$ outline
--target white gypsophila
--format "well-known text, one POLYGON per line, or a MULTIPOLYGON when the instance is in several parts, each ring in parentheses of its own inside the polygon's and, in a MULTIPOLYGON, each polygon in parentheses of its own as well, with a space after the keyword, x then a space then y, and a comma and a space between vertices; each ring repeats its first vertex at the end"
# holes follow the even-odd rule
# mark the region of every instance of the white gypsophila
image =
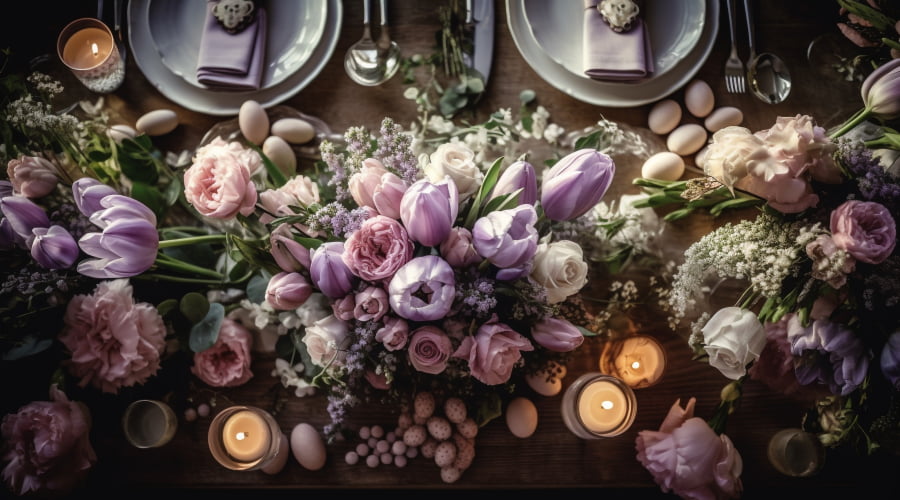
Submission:
POLYGON ((54 97, 63 93, 64 88, 61 82, 46 74, 39 72, 35 72, 30 74, 26 77, 26 81, 33 85, 37 91, 51 99, 54 97))
POLYGON ((270 374, 274 377, 278 377, 283 387, 288 388, 295 387, 295 396, 300 397, 309 396, 315 394, 315 387, 300 376, 304 372, 305 368, 303 364, 299 363, 292 365, 286 360, 281 358, 276 358, 275 363, 275 367, 270 374))
POLYGON ((438 134, 447 134, 452 133, 455 128, 454 123, 440 115, 432 115, 428 121, 427 125, 427 129, 438 134))
POLYGON ((609 204, 601 202, 592 209, 591 216, 594 220, 617 221, 623 225, 614 233, 609 235, 606 228, 600 225, 596 227, 594 235, 600 245, 601 252, 608 254, 630 246, 636 254, 647 254, 656 255, 660 253, 659 240, 664 226, 660 222, 655 210, 650 207, 637 208, 633 204, 650 196, 645 193, 633 194, 625 194, 609 204))
POLYGON ((558 125, 554 123, 549 123, 543 133, 544 140, 551 144, 557 144, 560 137, 562 137, 565 132, 565 129, 558 125))
POLYGON ((531 114, 532 122, 531 132, 532 136, 538 138, 543 137, 544 132, 549 122, 549 113, 544 107, 539 105, 536 110, 536 111, 531 114))
POLYGON ((511 126, 513 123, 513 117, 512 112, 510 108, 501 108, 494 114, 498 121, 506 125, 511 126))

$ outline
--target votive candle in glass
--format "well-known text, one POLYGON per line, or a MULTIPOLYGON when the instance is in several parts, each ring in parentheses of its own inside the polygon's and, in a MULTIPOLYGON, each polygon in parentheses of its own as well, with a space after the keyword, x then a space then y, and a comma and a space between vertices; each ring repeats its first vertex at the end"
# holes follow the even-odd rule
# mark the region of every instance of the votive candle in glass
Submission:
POLYGON ((57 41, 58 56, 64 64, 89 90, 99 93, 108 93, 117 89, 125 79, 125 63, 120 54, 112 32, 106 24, 95 18, 82 18, 71 22, 61 32, 57 41))
POLYGON ((273 463, 279 463, 285 453, 284 443, 286 438, 271 414, 257 407, 239 405, 224 409, 213 418, 208 431, 208 442, 212 455, 221 465, 233 470, 248 470, 265 469, 273 463))
POLYGON ((651 386, 658 382, 666 368, 666 357, 665 352, 660 344, 655 338, 645 335, 635 335, 623 339, 611 340, 606 343, 600 356, 599 367, 601 372, 619 378, 633 389, 637 389, 651 386))
POLYGON ((122 422, 125 437, 132 445, 138 448, 152 448, 159 447, 167 443, 173 438, 178 426, 177 418, 172 408, 162 401, 143 399, 132 402, 126 409, 123 415, 122 422))
POLYGON ((637 405, 633 390, 620 379, 606 374, 591 372, 581 376, 565 391, 561 411, 565 425, 577 436, 584 439, 597 439, 616 436, 626 431, 632 424, 635 418, 637 405))

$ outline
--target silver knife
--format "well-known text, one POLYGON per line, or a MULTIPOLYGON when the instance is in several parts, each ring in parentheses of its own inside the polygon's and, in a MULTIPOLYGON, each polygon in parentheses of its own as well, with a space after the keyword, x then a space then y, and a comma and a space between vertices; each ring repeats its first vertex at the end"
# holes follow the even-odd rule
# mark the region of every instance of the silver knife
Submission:
POLYGON ((473 54, 464 53, 464 63, 481 74, 486 85, 490 73, 493 57, 495 13, 494 0, 467 0, 467 24, 474 23, 473 47, 473 54))

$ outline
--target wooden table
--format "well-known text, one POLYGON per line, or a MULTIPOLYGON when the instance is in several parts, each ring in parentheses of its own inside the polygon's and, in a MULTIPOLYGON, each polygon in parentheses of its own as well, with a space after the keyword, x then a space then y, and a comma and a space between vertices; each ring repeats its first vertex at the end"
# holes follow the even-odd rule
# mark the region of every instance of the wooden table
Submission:
MULTIPOLYGON (((293 490, 345 489, 454 490, 486 489, 497 490, 569 489, 572 493, 619 493, 630 498, 663 496, 647 471, 636 461, 634 440, 638 430, 657 429, 670 406, 678 399, 698 398, 697 415, 709 417, 719 400, 719 390, 728 382, 715 368, 693 360, 683 332, 673 332, 666 326, 665 315, 651 308, 634 315, 640 329, 664 342, 669 364, 660 384, 636 391, 639 411, 631 429, 617 438, 587 442, 574 436, 564 425, 559 412, 562 395, 534 398, 540 417, 537 432, 529 439, 514 438, 500 418, 481 429, 476 441, 476 460, 456 484, 443 484, 437 466, 420 457, 404 468, 345 464, 343 456, 356 442, 329 445, 326 467, 316 472, 305 470, 293 458, 279 475, 228 471, 213 460, 205 441, 209 418, 190 423, 183 421, 171 443, 158 449, 135 449, 124 441, 119 420, 125 398, 97 397, 93 440, 99 459, 86 485, 87 492, 113 490, 130 495, 147 490, 155 495, 189 488, 194 493, 224 489, 282 492, 293 490)), ((726 94, 721 70, 727 55, 728 33, 724 6, 716 46, 697 76, 711 84, 719 105, 737 106, 744 111, 744 126, 756 130, 769 127, 778 115, 811 114, 823 125, 832 125, 860 107, 858 92, 823 79, 806 61, 807 46, 814 37, 836 31, 837 2, 763 0, 757 8, 759 46, 785 58, 795 80, 790 98, 780 105, 766 105, 749 94, 726 94)), ((743 481, 748 499, 770 494, 852 494, 862 491, 897 491, 900 460, 876 461, 830 455, 823 472, 812 478, 790 478, 777 473, 766 459, 766 442, 779 428, 798 426, 806 405, 774 394, 756 381, 748 381, 740 410, 728 421, 727 432, 744 459, 743 481)), ((415 120, 415 108, 401 96, 404 88, 399 76, 379 87, 360 87, 344 74, 342 55, 361 34, 362 2, 345 1, 342 30, 334 55, 314 82, 284 103, 326 121, 336 133, 356 124, 376 127, 386 115, 402 124, 415 120)), ((474 118, 481 119, 500 107, 517 108, 519 91, 536 90, 539 103, 551 111, 551 119, 570 131, 594 124, 601 117, 639 127, 645 126, 650 105, 628 108, 599 107, 581 102, 548 85, 521 57, 507 27, 505 2, 498 0, 494 65, 486 95, 474 118)), ((180 124, 175 132, 157 139, 162 150, 194 149, 206 131, 224 118, 195 113, 168 100, 149 83, 130 56, 125 84, 105 101, 115 121, 132 124, 142 114, 161 107, 176 110, 180 124)), ((405 55, 430 52, 436 28, 435 3, 395 0, 390 11, 395 38, 405 55)), ((219 391, 220 400, 271 408, 271 389, 279 382, 268 375, 273 365, 272 357, 259 357, 254 364, 255 377, 243 387, 219 391)), ((300 421, 320 428, 328 421, 323 395, 300 399, 291 397, 276 419, 287 433, 300 421)), ((673 224, 674 239, 687 246, 721 222, 701 215, 673 224)), ((581 373, 595 370, 601 344, 588 340, 570 366, 565 387, 581 373)), ((397 418, 385 408, 358 409, 352 420, 356 425, 379 424, 392 427, 397 418)), ((94 4, 80 1, 81 15, 93 15, 94 4)), ((60 17, 59 23, 44 27, 48 33, 57 33, 68 18, 60 17)), ((682 89, 670 97, 682 101, 682 89)), ((299 490, 291 496, 312 493, 299 490)))

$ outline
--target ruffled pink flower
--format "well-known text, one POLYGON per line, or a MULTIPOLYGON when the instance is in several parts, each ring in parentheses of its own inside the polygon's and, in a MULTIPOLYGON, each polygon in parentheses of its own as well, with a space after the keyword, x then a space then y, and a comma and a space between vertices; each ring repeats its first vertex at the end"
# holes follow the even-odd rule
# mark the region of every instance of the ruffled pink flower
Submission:
POLYGON ((356 307, 355 296, 354 294, 348 294, 346 296, 332 300, 331 305, 332 311, 334 316, 343 321, 349 321, 354 319, 354 312, 356 307))
POLYGON ((56 188, 58 181, 55 166, 45 158, 23 155, 18 158, 9 161, 7 167, 7 175, 17 193, 29 198, 40 198, 48 195, 56 188))
POLYGON ((811 116, 798 114, 792 117, 779 116, 771 128, 757 132, 756 136, 761 138, 768 148, 769 155, 779 163, 787 167, 794 176, 806 175, 817 181, 830 184, 837 184, 843 181, 841 170, 832 157, 838 146, 828 137, 824 128, 816 125, 811 116))
POLYGON ((193 164, 184 173, 185 198, 201 215, 219 219, 231 219, 239 213, 246 216, 250 215, 254 210, 258 197, 256 189, 251 179, 251 175, 261 164, 261 159, 255 151, 243 148, 240 143, 234 142, 229 143, 218 137, 206 145, 198 149, 195 155, 193 164))
POLYGON ((369 281, 385 280, 395 275, 398 270, 412 258, 414 245, 405 228, 397 220, 381 215, 377 215, 364 221, 359 229, 351 234, 345 242, 342 257, 343 261, 354 275, 369 281))
POLYGON ((896 224, 890 212, 880 203, 854 200, 850 200, 842 204, 831 213, 830 226, 834 243, 837 247, 845 250, 857 260, 872 264, 879 264, 891 255, 896 245, 896 224))
POLYGON ((472 234, 466 227, 453 227, 448 237, 440 244, 439 249, 441 255, 453 268, 463 268, 480 263, 483 260, 474 247, 472 234))
POLYGON ((388 351, 395 351, 405 347, 409 336, 408 322, 401 318, 393 316, 388 316, 383 318, 383 325, 376 333, 375 337, 377 341, 382 343, 388 351))
POLYGON ((378 321, 390 310, 387 292, 381 287, 370 286, 355 295, 355 303, 353 315, 358 321, 378 321))
POLYGON ((720 499, 739 498, 743 490, 740 476, 742 472, 742 458, 726 434, 717 435, 703 419, 693 416, 696 398, 691 398, 683 410, 680 406, 680 399, 675 402, 658 431, 640 431, 636 439, 637 458, 650 473, 663 492, 672 493, 686 499, 720 499))
POLYGON ((225 318, 220 328, 217 339, 214 345, 203 351, 195 353, 191 372, 201 380, 212 387, 231 387, 240 386, 252 378, 251 361, 252 334, 239 323, 229 318, 225 318))
POLYGON ((466 336, 453 356, 467 360, 469 369, 473 377, 488 385, 495 385, 502 384, 508 381, 515 366, 522 357, 521 351, 533 351, 534 347, 527 338, 513 330, 508 325, 499 322, 498 318, 495 313, 490 320, 479 328, 474 336, 466 336))
POLYGON ((89 441, 91 417, 85 405, 69 401, 66 395, 53 384, 50 389, 50 401, 37 401, 26 404, 16 412, 5 415, 0 426, 3 445, 2 459, 6 464, 2 472, 2 479, 16 495, 41 492, 53 496, 63 495, 74 489, 97 460, 96 455, 89 441))
POLYGON ((259 194, 259 200, 264 212, 260 216, 260 221, 267 224, 277 217, 297 215, 297 211, 294 207, 308 207, 320 201, 318 186, 310 177, 299 175, 289 179, 281 188, 265 190, 259 194))
POLYGON ((411 333, 408 351, 409 360, 415 369, 423 373, 436 374, 443 372, 453 351, 451 339, 438 327, 428 325, 418 328, 411 333))
POLYGON ((59 339, 72 354, 66 364, 70 372, 80 379, 79 385, 83 387, 89 383, 105 392, 114 393, 120 388, 141 384, 157 373, 160 367, 160 358, 165 349, 166 326, 156 308, 151 304, 142 302, 136 303, 132 294, 132 287, 126 278, 99 282, 92 295, 77 295, 69 301, 64 317, 64 327, 59 339))

